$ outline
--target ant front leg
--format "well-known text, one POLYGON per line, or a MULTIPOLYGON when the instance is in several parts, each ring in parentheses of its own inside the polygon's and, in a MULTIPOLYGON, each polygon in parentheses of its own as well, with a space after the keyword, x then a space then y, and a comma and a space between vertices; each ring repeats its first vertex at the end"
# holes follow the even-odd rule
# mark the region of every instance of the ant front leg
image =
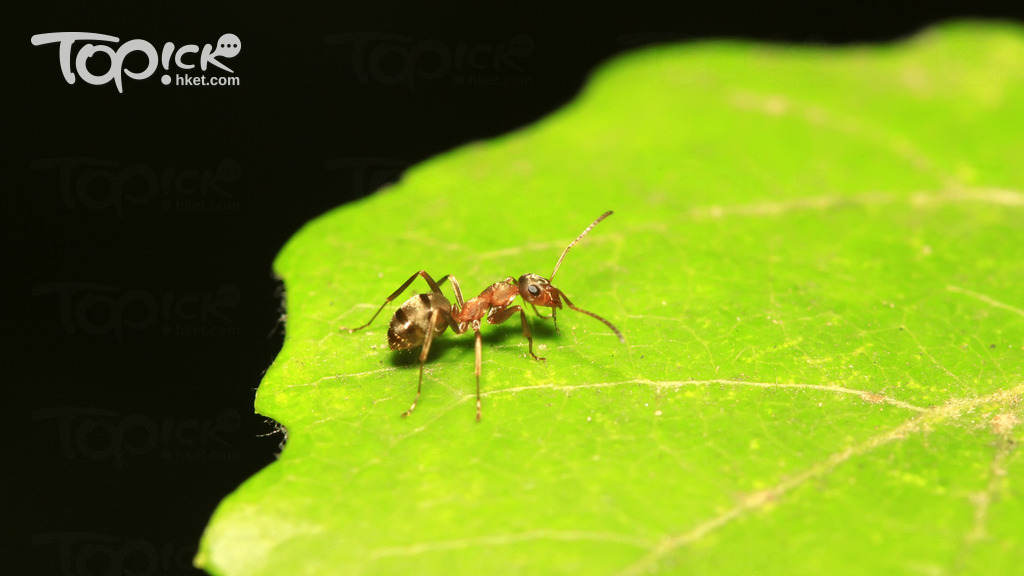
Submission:
POLYGON ((553 319, 554 329, 557 334, 559 331, 557 325, 557 316, 556 318, 557 309, 553 308, 551 316, 546 316, 539 312, 537 306, 531 303, 531 305, 538 317, 545 320, 549 319, 553 319))
POLYGON ((530 353, 533 358, 539 361, 544 361, 545 358, 539 357, 534 353, 532 343, 532 336, 528 321, 524 310, 518 305, 507 308, 492 308, 487 318, 488 323, 493 324, 500 324, 517 312, 520 314, 523 333, 524 337, 528 340, 530 353))
POLYGON ((394 300, 404 292, 418 276, 423 277, 430 287, 432 292, 439 294, 441 293, 439 284, 443 283, 448 279, 447 275, 443 277, 440 283, 434 281, 432 277, 424 270, 420 270, 414 274, 393 293, 385 299, 384 303, 378 309, 366 324, 355 328, 347 329, 342 327, 341 330, 347 330, 351 333, 365 328, 370 325, 388 303, 394 300))

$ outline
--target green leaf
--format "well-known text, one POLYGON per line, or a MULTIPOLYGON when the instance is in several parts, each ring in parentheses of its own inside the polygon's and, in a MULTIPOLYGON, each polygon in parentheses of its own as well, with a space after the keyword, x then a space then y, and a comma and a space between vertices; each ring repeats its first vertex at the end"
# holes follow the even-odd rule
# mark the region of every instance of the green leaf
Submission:
POLYGON ((288 427, 282 457, 223 501, 204 536, 197 564, 218 575, 337 574, 1011 574, 1024 565, 1024 459, 1020 455, 1024 353, 1024 30, 1008 25, 957 22, 897 44, 840 48, 772 46, 726 41, 646 48, 602 65, 577 101, 535 125, 488 142, 467 145, 410 169, 399 185, 323 216, 296 233, 274 263, 288 290, 285 347, 259 387, 255 409, 288 427), (455 274, 468 296, 508 275, 548 274, 563 247, 601 212, 616 210, 568 253, 555 282, 578 306, 602 315, 624 331, 627 345, 596 320, 564 308, 557 318, 559 330, 529 314, 542 363, 530 358, 517 319, 483 329, 483 421, 476 423, 473 333, 438 338, 426 366, 422 399, 410 419, 400 418, 416 394, 417 353, 392 353, 385 343, 388 317, 408 295, 389 305, 370 328, 351 334, 411 273, 455 274))

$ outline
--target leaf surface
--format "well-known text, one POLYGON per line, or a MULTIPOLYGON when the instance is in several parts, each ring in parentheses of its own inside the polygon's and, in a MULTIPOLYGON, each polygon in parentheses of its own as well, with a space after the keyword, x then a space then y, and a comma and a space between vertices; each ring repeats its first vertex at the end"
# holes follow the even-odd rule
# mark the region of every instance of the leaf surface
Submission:
POLYGON ((1024 462, 1018 450, 1024 375, 1024 32, 1010 25, 954 22, 898 44, 839 48, 775 46, 725 41, 643 48, 603 64, 574 103, 536 124, 495 140, 467 145, 410 169, 396 186, 315 219, 294 236, 274 263, 288 290, 285 347, 259 387, 255 409, 288 427, 287 446, 280 458, 223 501, 203 539, 197 564, 219 576, 289 574, 1011 574, 1024 565, 1024 462), (600 322, 564 308, 557 326, 529 314, 541 363, 530 358, 517 318, 483 329, 483 421, 476 423, 473 333, 436 339, 425 370, 422 399, 410 419, 399 418, 416 394, 417 354, 391 352, 385 338, 389 316, 410 294, 429 290, 420 279, 367 329, 350 335, 411 273, 455 274, 468 296, 507 276, 549 273, 562 249, 593 219, 609 208, 616 211, 568 253, 554 283, 579 306, 606 317, 626 334, 624 345, 600 322))

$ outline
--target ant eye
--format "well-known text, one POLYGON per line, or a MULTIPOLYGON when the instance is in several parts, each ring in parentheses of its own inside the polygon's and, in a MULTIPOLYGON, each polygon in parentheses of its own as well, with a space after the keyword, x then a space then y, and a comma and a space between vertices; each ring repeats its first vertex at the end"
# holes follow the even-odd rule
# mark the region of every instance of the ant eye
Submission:
POLYGON ((535 285, 531 285, 527 287, 529 292, 532 296, 538 296, 541 292, 541 290, 535 285))

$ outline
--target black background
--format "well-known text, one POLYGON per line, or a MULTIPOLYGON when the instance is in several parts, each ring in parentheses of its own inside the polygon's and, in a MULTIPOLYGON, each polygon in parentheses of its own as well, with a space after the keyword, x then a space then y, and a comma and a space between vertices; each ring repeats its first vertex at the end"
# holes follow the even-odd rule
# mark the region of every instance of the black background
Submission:
MULTIPOLYGON (((859 7, 720 3, 664 9, 631 2, 626 12, 603 11, 582 4, 574 8, 414 7, 378 4, 310 3, 288 7, 252 2, 141 8, 137 5, 42 4, 8 22, 17 28, 5 37, 9 173, 16 175, 2 195, 5 312, 4 381, 11 407, 8 468, 17 486, 4 491, 4 516, 13 534, 4 539, 31 563, 4 562, 18 574, 176 574, 197 572, 189 564, 202 530, 219 500, 272 459, 282 438, 267 420, 251 413, 255 387, 281 346, 279 284, 270 273, 273 256, 302 223, 342 203, 366 195, 407 166, 469 141, 495 136, 538 119, 571 99, 594 66, 625 48, 656 41, 730 37, 782 42, 835 44, 897 40, 940 20, 966 16, 1020 19, 1021 15, 996 6, 964 8, 929 6, 859 7), (55 45, 31 46, 31 35, 59 31, 94 32, 153 43, 207 44, 230 32, 241 38, 241 53, 224 61, 241 80, 230 87, 162 86, 159 73, 144 82, 125 79, 124 89, 63 81, 55 45), (337 34, 360 34, 363 39, 337 42, 337 34)), ((513 195, 510 206, 526 206, 513 195)))

